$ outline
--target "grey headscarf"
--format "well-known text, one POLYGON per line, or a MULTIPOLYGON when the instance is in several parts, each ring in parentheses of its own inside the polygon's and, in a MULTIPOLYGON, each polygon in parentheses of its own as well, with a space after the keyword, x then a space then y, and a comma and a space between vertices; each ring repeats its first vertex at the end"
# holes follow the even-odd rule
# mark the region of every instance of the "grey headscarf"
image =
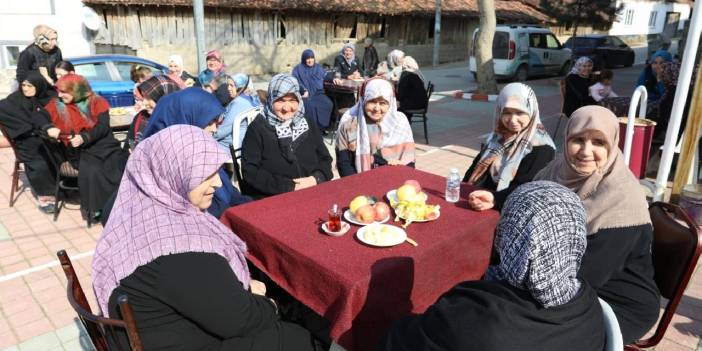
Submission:
POLYGON ((355 45, 351 43, 347 43, 343 45, 343 46, 340 53, 341 55, 350 66, 355 59, 355 45), (347 48, 351 48, 353 51, 353 56, 349 59, 346 58, 344 52, 347 48))
POLYGON ((500 265, 490 266, 486 275, 486 280, 503 280, 517 288, 529 291, 533 298, 546 308, 563 305, 569 302, 579 291, 582 282, 576 277, 586 246, 586 215, 584 207, 576 194, 560 184, 549 181, 534 181, 520 186, 508 197, 496 230, 495 246, 500 256, 500 265))
POLYGON ((304 117, 305 110, 302 101, 299 84, 296 78, 289 74, 282 73, 275 76, 271 79, 268 89, 268 98, 264 110, 267 120, 276 130, 276 133, 279 139, 291 138, 293 143, 297 139, 309 129, 309 125, 304 117), (281 120, 275 113, 272 106, 276 100, 290 93, 295 95, 299 103, 299 107, 294 117, 285 121, 281 120))

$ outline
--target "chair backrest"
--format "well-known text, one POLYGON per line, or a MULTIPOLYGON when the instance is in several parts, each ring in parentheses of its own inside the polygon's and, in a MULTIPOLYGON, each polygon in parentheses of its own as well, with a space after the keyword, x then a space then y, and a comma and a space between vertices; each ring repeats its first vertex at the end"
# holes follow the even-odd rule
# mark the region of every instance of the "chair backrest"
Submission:
POLYGON ((427 87, 427 106, 428 104, 428 103, 434 90, 434 86, 432 82, 430 81, 429 80, 427 87))
POLYGON ((236 150, 241 148, 241 145, 239 144, 241 123, 244 119, 247 120, 248 125, 262 112, 263 108, 262 106, 257 106, 241 113, 235 117, 234 121, 232 125, 232 148, 236 150))
POLYGON ((702 251, 702 232, 699 228, 679 206, 661 202, 657 202, 650 205, 649 210, 653 226, 653 240, 652 251, 654 270, 654 279, 662 296, 669 300, 653 336, 647 339, 638 341, 633 344, 638 347, 647 348, 657 345, 663 337, 667 328, 674 314, 690 279, 702 251))
POLYGON ((624 348, 623 339, 616 315, 609 304, 605 301, 598 297, 598 300, 603 312, 603 316, 605 328, 606 342, 604 351, 622 351, 624 348))
POLYGON ((101 316, 93 314, 76 274, 71 261, 65 250, 59 250, 57 255, 67 279, 67 297, 69 302, 78 315, 78 317, 85 328, 91 340, 98 351, 107 351, 109 346, 110 349, 142 351, 141 341, 138 333, 133 313, 127 297, 123 295, 118 298, 118 303, 124 320, 109 318, 105 318, 101 316), (115 337, 115 333, 117 329, 121 329, 125 330, 129 341, 129 345, 124 345, 119 338, 115 337))

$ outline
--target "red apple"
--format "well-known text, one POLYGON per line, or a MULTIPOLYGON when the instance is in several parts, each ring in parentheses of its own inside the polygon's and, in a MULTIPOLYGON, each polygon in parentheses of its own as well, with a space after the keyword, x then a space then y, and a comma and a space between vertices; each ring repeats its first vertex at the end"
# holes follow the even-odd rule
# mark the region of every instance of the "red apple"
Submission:
POLYGON ((355 215, 357 219, 363 223, 372 223, 375 219, 376 214, 375 210, 372 205, 364 205, 357 210, 355 215))
POLYGON ((390 208, 386 203, 382 202, 378 202, 374 205, 375 213, 375 220, 378 221, 382 221, 386 219, 389 216, 390 212, 390 208))
POLYGON ((403 185, 410 185, 414 187, 416 192, 416 193, 420 193, 422 189, 419 182, 415 180, 406 180, 403 185))

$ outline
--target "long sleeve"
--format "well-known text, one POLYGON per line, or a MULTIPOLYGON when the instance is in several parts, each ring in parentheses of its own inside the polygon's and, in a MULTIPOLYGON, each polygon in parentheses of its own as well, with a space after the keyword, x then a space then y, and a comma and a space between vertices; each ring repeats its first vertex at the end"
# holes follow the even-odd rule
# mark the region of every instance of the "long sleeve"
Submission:
POLYGON ((601 101, 604 97, 599 93, 602 88, 601 83, 600 85, 599 83, 589 87, 589 92, 591 97, 597 102, 601 101))
POLYGON ((311 175, 314 176, 318 184, 333 179, 333 174, 331 168, 331 164, 333 160, 324 142, 321 134, 314 123, 308 122, 312 135, 309 137, 314 138, 316 143, 317 165, 314 170, 312 170, 311 175))
POLYGON ((103 138, 111 133, 111 130, 109 124, 110 119, 109 115, 109 111, 105 111, 98 116, 96 125, 92 129, 88 131, 84 131, 80 133, 84 141, 81 147, 89 147, 97 141, 103 138))
POLYGON ((358 173, 355 167, 355 153, 348 150, 340 150, 336 149, 336 166, 340 176, 343 177, 358 173))
POLYGON ((242 145, 242 174, 244 179, 247 184, 263 194, 277 194, 292 191, 295 185, 292 179, 290 178, 274 174, 262 167, 263 160, 262 158, 264 148, 271 147, 278 147, 278 145, 267 145, 263 135, 260 130, 261 126, 257 127, 256 119, 248 129, 242 145))
POLYGON ((16 75, 17 82, 21 84, 22 81, 24 81, 29 72, 32 71, 32 67, 34 62, 34 57, 29 50, 31 46, 23 50, 20 54, 17 62, 16 75))
POLYGON ((519 186, 533 180, 538 172, 542 170, 549 163, 555 158, 555 150, 549 146, 537 146, 527 155, 522 160, 514 177, 507 188, 500 191, 495 192, 495 207, 500 211, 509 194, 519 186))

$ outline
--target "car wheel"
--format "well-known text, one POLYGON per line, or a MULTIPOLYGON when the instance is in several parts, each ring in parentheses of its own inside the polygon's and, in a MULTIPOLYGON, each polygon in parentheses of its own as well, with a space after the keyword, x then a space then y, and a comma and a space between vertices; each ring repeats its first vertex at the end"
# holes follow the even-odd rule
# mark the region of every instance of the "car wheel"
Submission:
POLYGON ((528 68, 526 64, 521 64, 518 68, 513 77, 513 81, 518 82, 523 82, 527 80, 528 78, 528 68))
POLYGON ((565 76, 569 73, 572 64, 571 61, 566 61, 562 67, 560 71, 559 76, 565 76))

